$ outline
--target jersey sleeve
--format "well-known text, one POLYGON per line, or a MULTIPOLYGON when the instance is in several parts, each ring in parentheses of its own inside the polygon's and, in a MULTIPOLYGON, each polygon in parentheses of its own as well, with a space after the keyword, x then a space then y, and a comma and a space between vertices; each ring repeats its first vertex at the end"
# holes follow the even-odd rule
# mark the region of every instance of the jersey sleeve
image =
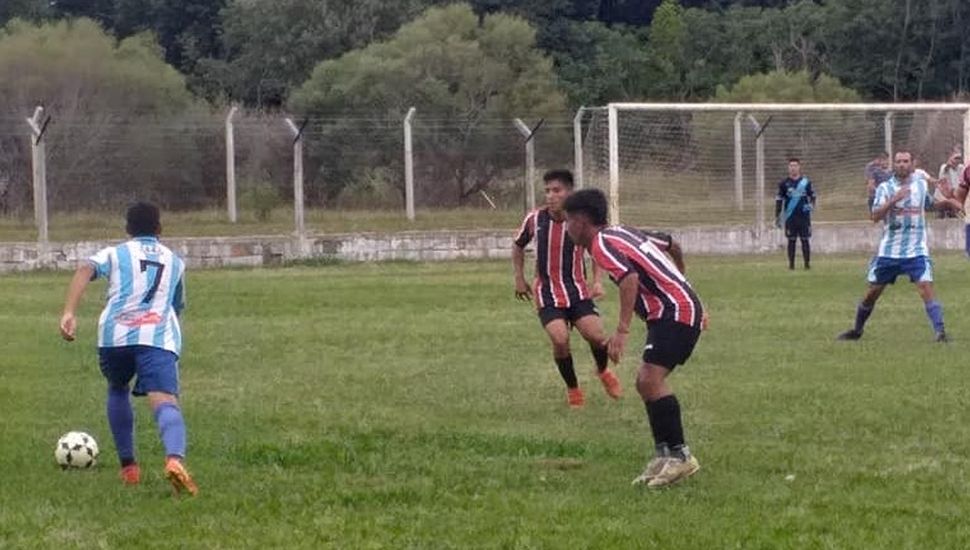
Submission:
POLYGON ((537 212, 532 210, 525 218, 515 238, 514 242, 518 247, 523 248, 531 241, 534 236, 536 222, 535 224, 537 212))
POLYGON ((883 206, 887 202, 889 198, 888 191, 888 187, 883 183, 878 186, 876 190, 872 207, 873 211, 874 210, 883 206))
POLYGON ((185 275, 184 264, 181 260, 177 260, 178 267, 181 271, 178 276, 178 281, 172 293, 172 307, 178 317, 182 315, 180 314, 184 311, 186 303, 185 296, 185 275))
POLYGON ((644 231, 644 234, 647 240, 651 242, 661 250, 666 252, 671 248, 673 241, 672 235, 663 232, 655 231, 644 231))
POLYGON ((113 249, 109 247, 101 250, 85 260, 94 268, 94 273, 91 280, 108 277, 111 269, 112 254, 111 253, 113 249))
POLYGON ((814 188, 812 184, 811 180, 808 180, 806 188, 806 195, 811 202, 814 203, 816 199, 814 188))
POLYGON ((633 272, 633 268, 628 259, 613 245, 600 234, 591 249, 591 254, 596 264, 609 274, 610 278, 617 284, 625 277, 633 272))
POLYGON ((930 210, 934 208, 934 203, 938 200, 944 200, 945 198, 938 185, 934 190, 934 193, 930 194, 928 183, 924 180, 922 183, 923 187, 922 189, 924 198, 923 205, 924 210, 930 210), (937 193, 939 194, 939 198, 937 198, 937 193))
POLYGON ((775 198, 776 202, 784 202, 787 196, 785 185, 784 182, 780 182, 778 186, 778 190, 775 198))

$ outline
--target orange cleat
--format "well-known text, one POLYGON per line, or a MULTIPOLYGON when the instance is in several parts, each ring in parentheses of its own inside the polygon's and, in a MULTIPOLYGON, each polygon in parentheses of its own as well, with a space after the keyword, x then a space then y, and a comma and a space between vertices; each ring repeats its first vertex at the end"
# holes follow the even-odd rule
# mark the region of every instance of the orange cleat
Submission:
POLYGON ((169 457, 166 461, 164 472, 165 476, 171 484, 176 495, 180 494, 183 490, 187 492, 192 496, 196 496, 198 492, 198 488, 180 459, 176 457, 169 457))
POLYGON ((125 485, 136 485, 140 483, 140 468, 138 464, 131 464, 121 468, 120 473, 120 477, 125 485))
POLYGON ((567 391, 567 401, 570 408, 575 409, 582 408, 585 403, 585 399, 582 389, 578 388, 569 388, 567 391))
POLYGON ((619 399, 622 393, 621 386, 618 378, 613 371, 608 368, 598 375, 602 383, 607 394, 614 399, 619 399))

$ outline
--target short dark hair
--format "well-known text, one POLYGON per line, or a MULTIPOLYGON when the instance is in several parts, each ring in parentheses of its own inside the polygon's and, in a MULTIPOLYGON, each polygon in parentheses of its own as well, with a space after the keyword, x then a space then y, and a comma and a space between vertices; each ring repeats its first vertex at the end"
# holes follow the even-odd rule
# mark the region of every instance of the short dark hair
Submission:
POLYGON ((792 162, 800 164, 800 159, 797 157, 789 157, 788 159, 788 163, 792 163, 792 162))
POLYGON ((133 237, 146 236, 157 236, 160 232, 160 213, 158 207, 153 204, 146 202, 137 202, 129 206, 126 215, 126 232, 133 237))
POLYGON ((555 169, 546 172, 543 177, 544 184, 553 181, 559 181, 569 188, 574 188, 574 178, 572 172, 567 169, 555 169))
POLYGON ((564 205, 564 209, 567 213, 572 214, 580 213, 586 215, 593 224, 600 226, 607 225, 608 213, 608 205, 606 197, 604 193, 598 189, 593 188, 580 190, 568 196, 564 205))

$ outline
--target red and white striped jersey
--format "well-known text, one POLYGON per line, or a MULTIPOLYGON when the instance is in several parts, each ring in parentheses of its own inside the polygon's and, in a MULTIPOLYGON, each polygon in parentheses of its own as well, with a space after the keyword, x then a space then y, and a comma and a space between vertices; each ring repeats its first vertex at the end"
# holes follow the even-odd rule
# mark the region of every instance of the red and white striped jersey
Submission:
POLYGON ((639 282, 639 294, 636 306, 636 313, 646 321, 673 321, 701 329, 703 313, 702 303, 688 281, 665 252, 670 248, 672 241, 669 235, 644 231, 626 226, 613 226, 603 229, 592 242, 591 253, 595 262, 608 273, 613 281, 617 284, 628 275, 637 275, 639 282))
POLYGON ((547 207, 543 207, 530 212, 525 218, 514 241, 516 245, 523 248, 534 238, 536 242, 536 262, 534 291, 539 308, 550 306, 558 308, 568 308, 583 300, 591 299, 587 284, 583 256, 586 249, 575 244, 566 232, 565 220, 555 220, 550 214, 547 207))

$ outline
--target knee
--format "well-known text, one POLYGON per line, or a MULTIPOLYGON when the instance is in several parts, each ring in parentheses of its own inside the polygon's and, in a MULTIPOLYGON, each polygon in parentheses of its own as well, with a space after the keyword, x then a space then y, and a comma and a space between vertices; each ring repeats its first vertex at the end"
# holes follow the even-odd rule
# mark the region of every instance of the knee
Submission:
POLYGON ((153 411, 165 404, 171 404, 177 406, 178 402, 176 396, 162 392, 148 392, 148 398, 150 406, 153 411))
POLYGON ((568 339, 554 339, 552 342, 553 355, 558 358, 562 358, 568 356, 570 353, 570 349, 568 339))
POLYGON ((601 334, 590 335, 584 336, 591 349, 596 350, 605 347, 605 343, 607 340, 607 336, 601 333, 601 334))
POLYGON ((653 400, 658 392, 658 385, 651 375, 652 374, 647 367, 641 367, 637 373, 636 385, 638 393, 643 399, 648 401, 653 400))

